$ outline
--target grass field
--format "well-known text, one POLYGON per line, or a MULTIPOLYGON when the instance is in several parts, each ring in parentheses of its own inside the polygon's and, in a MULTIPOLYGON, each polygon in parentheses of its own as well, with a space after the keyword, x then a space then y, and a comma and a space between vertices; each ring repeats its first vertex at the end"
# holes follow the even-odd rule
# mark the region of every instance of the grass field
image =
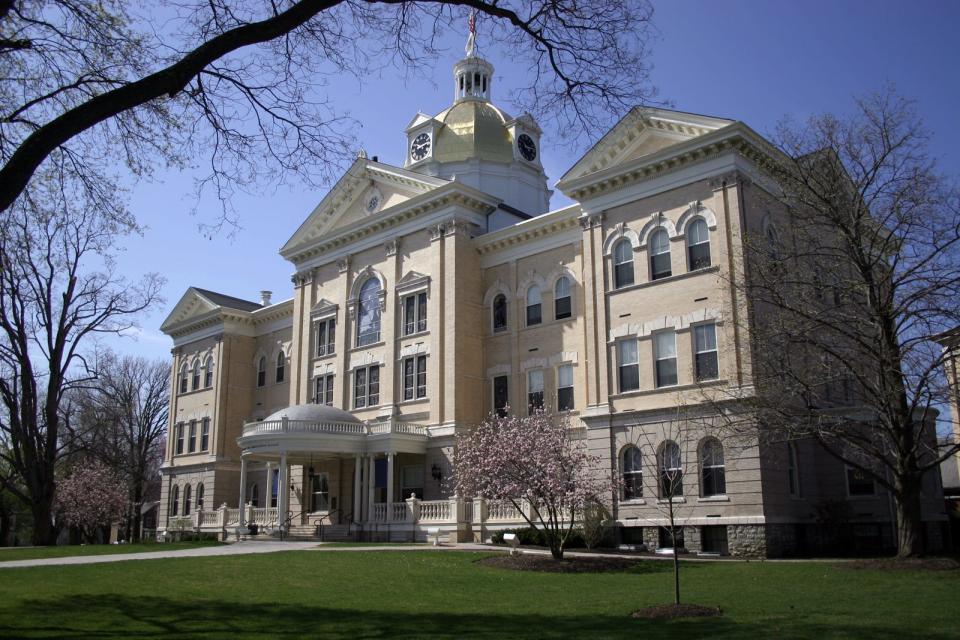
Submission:
POLYGON ((117 545, 71 545, 46 547, 0 548, 0 563, 6 561, 98 555, 171 551, 213 546, 220 544, 212 541, 200 542, 148 543, 117 545))
POLYGON ((486 554, 423 551, 347 553, 300 551, 231 557, 172 559, 90 565, 0 570, 0 638, 115 638, 173 636, 185 638, 384 638, 407 637, 456 638, 802 638, 938 639, 958 637, 956 615, 960 572, 858 570, 819 563, 720 562, 683 563, 684 596, 688 601, 723 607, 723 617, 668 621, 632 620, 628 613, 642 606, 670 601, 671 564, 648 560, 629 572, 597 574, 551 574, 513 571, 475 565, 473 561, 486 554))

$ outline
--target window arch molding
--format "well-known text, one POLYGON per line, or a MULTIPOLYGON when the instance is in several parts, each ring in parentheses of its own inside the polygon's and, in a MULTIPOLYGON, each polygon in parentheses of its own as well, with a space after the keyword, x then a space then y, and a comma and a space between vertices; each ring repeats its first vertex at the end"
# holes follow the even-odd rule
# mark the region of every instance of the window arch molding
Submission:
POLYGON ((370 265, 359 272, 354 279, 350 292, 350 297, 348 305, 348 312, 351 319, 355 319, 359 305, 359 299, 361 291, 370 279, 376 279, 379 284, 379 290, 378 295, 381 313, 386 310, 387 281, 381 272, 375 269, 370 265))
POLYGON ((717 224, 715 213, 710 209, 701 205, 700 207, 692 206, 685 211, 678 219, 676 226, 676 232, 680 235, 686 235, 688 226, 698 218, 702 218, 710 231, 715 231, 717 224))
POLYGON ((549 286, 548 290, 551 292, 555 292, 557 283, 561 278, 565 277, 569 280, 571 288, 571 296, 575 289, 579 284, 572 271, 567 266, 559 266, 549 274, 545 280, 549 286))
POLYGON ((513 296, 509 286, 501 280, 499 278, 495 283, 488 288, 483 299, 483 304, 488 307, 492 305, 493 301, 498 294, 503 294, 508 300, 513 296))
POLYGON ((602 252, 605 257, 612 257, 612 253, 615 245, 622 239, 627 239, 630 243, 634 251, 639 250, 642 245, 640 235, 624 223, 620 223, 607 235, 602 248, 602 252))
POLYGON ((640 240, 640 247, 643 248, 647 247, 649 241, 654 232, 662 228, 666 231, 669 239, 672 240, 678 237, 677 230, 672 220, 662 213, 657 214, 653 214, 647 222, 642 228, 639 234, 640 240))
POLYGON ((533 285, 536 285, 540 288, 541 292, 545 290, 547 286, 546 278, 534 271, 531 271, 526 274, 523 279, 519 282, 516 293, 516 297, 524 301, 525 304, 528 291, 533 285))

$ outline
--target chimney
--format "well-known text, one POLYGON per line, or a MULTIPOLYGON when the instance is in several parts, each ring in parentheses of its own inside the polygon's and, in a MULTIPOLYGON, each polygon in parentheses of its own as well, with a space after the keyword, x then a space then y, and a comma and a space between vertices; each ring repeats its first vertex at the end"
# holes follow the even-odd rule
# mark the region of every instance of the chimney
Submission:
POLYGON ((265 290, 260 291, 261 304, 265 307, 270 305, 271 301, 272 291, 265 290))

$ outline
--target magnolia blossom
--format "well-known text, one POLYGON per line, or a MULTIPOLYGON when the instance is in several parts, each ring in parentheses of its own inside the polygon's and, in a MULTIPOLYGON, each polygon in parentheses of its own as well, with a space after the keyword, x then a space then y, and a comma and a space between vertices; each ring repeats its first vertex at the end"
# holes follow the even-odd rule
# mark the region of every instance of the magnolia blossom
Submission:
POLYGON ((613 481, 610 474, 603 474, 604 462, 599 458, 587 453, 585 440, 573 441, 566 419, 540 412, 524 417, 509 414, 503 417, 492 415, 483 424, 457 437, 455 475, 456 488, 459 495, 509 501, 519 510, 530 525, 544 533, 554 558, 562 558, 564 546, 575 522, 589 502, 611 495, 613 481), (529 514, 522 509, 524 499, 530 505, 529 514))
POLYGON ((96 462, 77 467, 62 481, 58 483, 56 498, 57 511, 67 524, 79 528, 87 539, 91 539, 97 528, 109 525, 121 519, 127 506, 127 495, 123 480, 106 466, 96 462))

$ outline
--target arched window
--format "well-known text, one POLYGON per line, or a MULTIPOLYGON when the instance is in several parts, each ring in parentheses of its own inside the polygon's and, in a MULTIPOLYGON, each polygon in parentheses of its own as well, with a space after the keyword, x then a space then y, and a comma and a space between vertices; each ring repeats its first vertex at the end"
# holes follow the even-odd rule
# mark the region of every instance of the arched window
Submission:
POLYGON ((700 453, 701 479, 701 490, 704 497, 723 495, 726 493, 724 456, 722 444, 716 438, 708 438, 702 442, 700 453))
POLYGON ((250 493, 251 498, 250 499, 251 504, 255 507, 259 507, 259 489, 258 484, 254 483, 251 488, 250 493))
POLYGON ((176 484, 172 487, 171 500, 171 515, 176 516, 179 512, 179 488, 176 484))
POLYGON ((526 324, 529 326, 540 324, 542 320, 542 307, 541 292, 539 286, 533 285, 527 290, 526 301, 526 324))
POLYGON ((214 361, 211 355, 206 358, 204 370, 205 370, 204 388, 208 388, 212 387, 213 382, 214 368, 214 361))
POLYGON ((614 288, 620 288, 634 284, 633 247, 628 239, 623 239, 616 244, 613 251, 614 273, 614 288))
POLYGON ((507 330, 507 300, 505 295, 501 293, 494 298, 492 310, 493 318, 493 332, 501 332, 507 330))
POLYGON ((708 226, 705 220, 698 218, 689 224, 686 234, 686 238, 688 250, 688 269, 692 271, 705 268, 711 266, 711 261, 708 226))
POLYGON ((643 497, 642 470, 642 456, 640 450, 635 446, 628 446, 623 450, 622 459, 623 499, 628 500, 637 499, 643 497))
POLYGON ((187 363, 184 362, 181 366, 180 372, 179 389, 180 393, 186 393, 188 390, 188 368, 187 363))
POLYGON ((371 277, 362 285, 359 295, 357 316, 358 320, 357 337, 357 347, 376 343, 380 341, 381 314, 380 299, 381 286, 377 279, 371 277))
POLYGON ((187 484, 184 489, 183 504, 183 515, 186 516, 190 515, 191 511, 191 485, 187 484))
POLYGON ((556 281, 554 289, 555 315, 555 319, 561 319, 570 318, 572 314, 571 295, 571 289, 570 278, 563 276, 556 281))
POLYGON ((662 445, 660 453, 660 498, 665 499, 671 496, 677 497, 683 495, 683 472, 681 464, 681 456, 680 447, 674 441, 667 441, 662 445))
POLYGON ((652 234, 649 242, 650 264, 650 279, 655 280, 672 276, 669 240, 669 235, 665 229, 661 228, 652 234))
POLYGON ((283 351, 281 350, 278 355, 276 365, 276 382, 281 384, 284 380, 285 376, 285 357, 283 351))
POLYGON ((768 246, 767 248, 770 258, 774 260, 779 260, 781 256, 781 241, 778 229, 771 219, 769 213, 764 220, 764 233, 768 246))
POLYGON ((264 387, 266 380, 266 358, 262 356, 259 358, 257 372, 257 387, 264 387))
POLYGON ((192 380, 191 389, 196 390, 200 388, 200 364, 199 360, 195 360, 192 367, 192 380))
POLYGON ((198 483, 196 493, 196 510, 201 512, 204 508, 204 485, 198 483))
POLYGON ((792 442, 787 442, 787 465, 789 492, 792 497, 800 497, 800 488, 798 464, 796 445, 792 442))

